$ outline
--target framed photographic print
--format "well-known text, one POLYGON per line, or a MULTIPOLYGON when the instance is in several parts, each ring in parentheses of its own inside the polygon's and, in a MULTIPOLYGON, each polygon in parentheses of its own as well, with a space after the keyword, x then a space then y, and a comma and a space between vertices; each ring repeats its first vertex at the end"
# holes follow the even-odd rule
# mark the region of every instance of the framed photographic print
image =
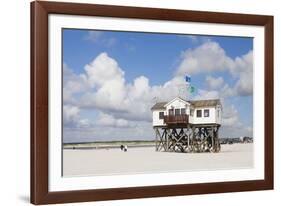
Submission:
POLYGON ((36 1, 31 3, 31 203, 36 204, 43 204, 153 197, 273 189, 273 16, 268 16, 163 9, 36 1))

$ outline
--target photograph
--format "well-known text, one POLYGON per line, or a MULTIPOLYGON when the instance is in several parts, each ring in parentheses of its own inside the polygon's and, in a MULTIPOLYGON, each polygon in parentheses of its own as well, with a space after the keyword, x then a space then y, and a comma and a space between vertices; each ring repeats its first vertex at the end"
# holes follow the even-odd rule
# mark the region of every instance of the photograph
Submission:
POLYGON ((161 197, 267 190, 274 189, 274 93, 273 56, 274 16, 243 12, 233 13, 218 11, 149 7, 106 5, 63 2, 33 1, 31 5, 30 57, 30 188, 31 204, 50 204, 161 197))
POLYGON ((62 28, 61 32, 62 46, 61 72, 62 76, 62 173, 62 177, 120 175, 200 171, 213 171, 254 168, 254 150, 255 138, 253 132, 253 54, 253 37, 172 33, 62 28))

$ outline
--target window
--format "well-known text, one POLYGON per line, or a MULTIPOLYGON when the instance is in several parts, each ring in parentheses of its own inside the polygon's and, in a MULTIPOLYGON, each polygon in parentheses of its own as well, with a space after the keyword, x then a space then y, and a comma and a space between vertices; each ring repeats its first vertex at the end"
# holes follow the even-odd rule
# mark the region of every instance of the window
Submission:
POLYGON ((204 117, 209 117, 209 109, 204 109, 204 117))
POLYGON ((186 109, 185 108, 181 108, 181 115, 185 115, 186 113, 186 109))
POLYGON ((164 119, 164 112, 159 112, 159 119, 164 119))
POLYGON ((196 113, 197 118, 198 117, 202 117, 202 110, 197 110, 196 113))
POLYGON ((175 109, 175 114, 176 116, 180 115, 180 109, 175 109))
POLYGON ((190 109, 190 116, 193 116, 194 114, 194 109, 190 109))
POLYGON ((169 110, 169 115, 174 115, 174 113, 173 109, 169 109, 168 112, 169 110))

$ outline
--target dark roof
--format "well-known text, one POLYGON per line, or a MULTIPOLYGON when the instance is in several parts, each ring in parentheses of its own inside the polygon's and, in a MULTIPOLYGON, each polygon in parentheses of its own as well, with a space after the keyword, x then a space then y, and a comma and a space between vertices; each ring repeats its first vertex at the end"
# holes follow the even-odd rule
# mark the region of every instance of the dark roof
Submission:
POLYGON ((168 103, 166 102, 159 102, 157 103, 153 106, 152 106, 151 110, 164 109, 165 109, 164 105, 168 103))
POLYGON ((212 99, 210 100, 199 100, 189 101, 193 106, 198 107, 212 106, 221 105, 220 100, 218 99, 212 99))
MULTIPOLYGON (((192 105, 196 107, 200 107, 211 106, 221 105, 221 103, 219 99, 211 99, 209 100, 198 100, 186 101, 188 102, 192 105)), ((157 103, 153 106, 152 106, 151 110, 165 109, 164 105, 168 103, 169 102, 159 102, 157 103)))

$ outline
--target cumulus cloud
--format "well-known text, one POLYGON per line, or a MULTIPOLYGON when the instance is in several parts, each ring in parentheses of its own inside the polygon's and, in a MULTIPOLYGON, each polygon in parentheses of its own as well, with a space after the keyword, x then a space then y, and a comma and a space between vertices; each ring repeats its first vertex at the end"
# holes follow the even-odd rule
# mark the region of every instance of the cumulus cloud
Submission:
POLYGON ((89 87, 86 78, 84 74, 78 74, 80 75, 75 74, 64 62, 63 67, 63 100, 65 104, 72 103, 76 102, 75 101, 75 98, 72 96, 76 93, 82 92, 87 90, 89 87))
POLYGON ((126 127, 133 126, 132 124, 130 125, 128 121, 124 119, 119 118, 119 119, 114 118, 114 116, 100 112, 99 117, 97 119, 96 123, 98 126, 113 127, 126 127))
MULTIPOLYGON (((67 81, 65 83, 64 90, 67 91, 65 99, 70 99, 74 98, 70 95, 87 88, 82 94, 78 104, 80 108, 98 109, 105 113, 113 115, 114 118, 135 121, 151 121, 151 115, 150 108, 153 104, 153 100, 156 96, 159 101, 167 101, 179 95, 179 85, 185 85, 184 79, 180 76, 176 76, 162 85, 157 85, 151 86, 147 77, 143 76, 136 77, 132 83, 125 82, 125 73, 114 58, 109 57, 107 53, 102 53, 84 67, 84 73, 82 74, 76 75, 66 69, 68 72, 66 76, 67 81)), ((234 88, 230 88, 224 81, 222 77, 215 78, 209 75, 206 78, 206 83, 208 84, 209 90, 198 89, 198 93, 193 99, 207 99, 222 98, 236 94, 235 93, 234 88)), ((242 69, 243 65, 247 65, 251 62, 250 58, 251 54, 249 54, 237 59, 236 60, 242 69)), ((243 76, 248 75, 248 72, 241 69, 241 70, 232 75, 243 76)), ((240 85, 239 80, 236 85, 240 85)), ((242 86, 237 86, 237 88, 242 88, 242 86)), ((216 50, 218 45, 215 46, 216 50)))
POLYGON ((79 128, 83 127, 87 127, 91 124, 89 120, 88 119, 84 119, 80 117, 80 109, 79 107, 66 104, 66 105, 63 106, 63 123, 65 127, 70 128, 74 128, 79 127, 79 128))
POLYGON ((124 74, 123 70, 119 67, 116 61, 108 56, 107 53, 102 53, 96 57, 91 63, 86 65, 84 69, 85 69, 85 74, 86 80, 91 87, 91 90, 88 90, 82 97, 80 101, 80 106, 85 107, 95 107, 100 109, 117 110, 124 110, 124 99, 126 96, 126 92, 124 74))
POLYGON ((210 41, 207 42, 194 49, 189 49, 183 52, 181 56, 181 62, 176 72, 176 75, 182 75, 189 74, 191 75, 201 73, 205 73, 215 71, 222 71, 228 68, 233 63, 231 59, 227 56, 225 52, 220 46, 218 43, 210 41))
MULTIPOLYGON (((252 95, 253 89, 253 52, 251 51, 241 57, 237 57, 233 59, 229 57, 221 46, 216 42, 211 41, 207 41, 198 47, 184 51, 181 56, 181 60, 175 74, 180 76, 188 74, 191 75, 203 73, 203 74, 207 74, 211 72, 226 72, 230 73, 233 77, 237 79, 236 83, 232 90, 224 88, 226 93, 229 95, 233 95, 244 96, 252 95)), ((209 85, 211 89, 219 88, 223 84, 223 80, 220 76, 216 79, 209 76, 206 79, 207 84, 209 85)))
POLYGON ((168 100, 178 95, 178 85, 184 84, 184 79, 180 77, 175 77, 169 81, 162 85, 151 86, 148 78, 144 76, 140 76, 134 79, 132 83, 125 82, 125 73, 119 66, 117 62, 106 53, 101 53, 90 63, 85 66, 85 77, 87 84, 91 86, 91 90, 89 90, 82 95, 79 102, 79 106, 82 108, 92 108, 99 109, 106 113, 111 113, 116 118, 120 118, 130 120, 151 121, 151 116, 150 107, 152 106, 154 97, 159 97, 159 100, 168 100))
MULTIPOLYGON (((224 109, 223 116, 223 123, 225 127, 241 126, 239 122, 239 114, 234 105, 226 105, 223 99, 237 95, 251 95, 252 91, 252 53, 251 51, 243 56, 232 59, 226 55, 225 51, 217 43, 209 41, 194 49, 185 51, 182 55, 182 60, 174 76, 168 81, 160 85, 150 85, 149 79, 144 76, 138 76, 131 82, 127 82, 125 78, 125 73, 116 60, 104 52, 100 54, 89 63, 85 65, 84 70, 81 74, 76 74, 64 64, 64 124, 70 126, 82 127, 87 127, 87 131, 91 131, 98 136, 101 132, 94 129, 94 128, 103 126, 109 128, 118 128, 119 134, 125 134, 125 127, 127 133, 134 132, 142 133, 139 130, 151 131, 151 122, 152 118, 150 109, 154 102, 155 97, 160 101, 167 101, 179 95, 179 87, 186 84, 182 75, 189 74, 197 74, 201 73, 206 74, 212 71, 221 72, 229 72, 236 81, 232 88, 221 76, 215 77, 208 75, 205 80, 208 89, 198 89, 197 94, 193 99, 212 99, 219 98, 222 100, 224 109), (96 118, 93 122, 80 116, 80 111, 86 109, 94 109, 99 112, 96 118)), ((251 127, 244 130, 250 132, 251 127)))
POLYGON ((224 83, 224 79, 222 77, 218 77, 216 78, 208 75, 206 78, 206 83, 208 88, 212 89, 216 89, 221 87, 224 83))
POLYGON ((241 123, 239 121, 239 113, 237 109, 236 109, 234 105, 228 105, 230 106, 224 105, 223 109, 222 122, 223 125, 226 126, 241 125, 241 123))
POLYGON ((232 70, 232 73, 239 76, 239 80, 237 82, 235 86, 236 93, 242 96, 252 95, 253 91, 253 52, 251 51, 241 57, 237 57, 235 60, 235 65, 236 65, 235 69, 232 70))
POLYGON ((220 93, 218 91, 214 90, 204 90, 200 89, 199 88, 198 93, 194 98, 194 99, 199 100, 217 99, 220 98, 220 93))
POLYGON ((234 105, 229 105, 225 104, 223 108, 222 125, 220 132, 220 136, 221 138, 245 136, 248 136, 253 137, 253 130, 252 126, 244 125, 240 120, 239 112, 238 111, 235 107, 234 105))

